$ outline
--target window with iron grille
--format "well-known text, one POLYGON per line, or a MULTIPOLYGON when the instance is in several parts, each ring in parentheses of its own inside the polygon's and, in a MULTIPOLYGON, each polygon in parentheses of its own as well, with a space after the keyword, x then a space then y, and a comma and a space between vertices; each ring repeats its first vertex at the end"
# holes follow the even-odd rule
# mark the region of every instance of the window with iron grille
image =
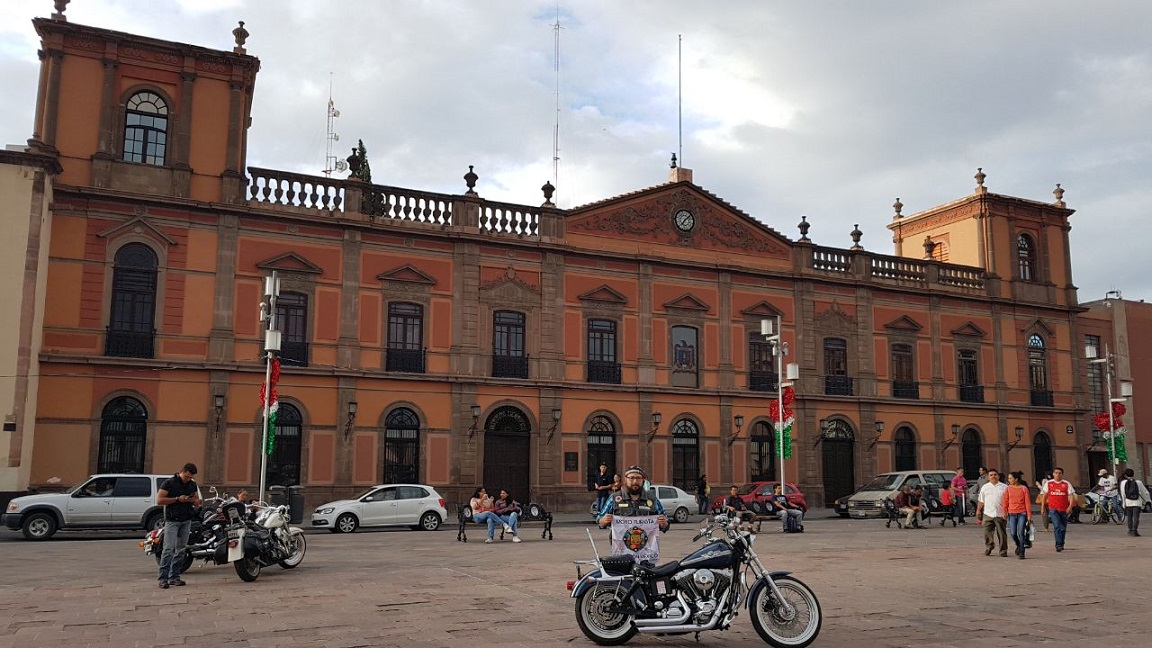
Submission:
POLYGON ((1036 279, 1035 264, 1035 245, 1031 236, 1027 234, 1019 234, 1017 238, 1017 247, 1018 267, 1019 279, 1026 281, 1032 281, 1036 279))
POLYGON ((749 342, 749 391, 758 391, 775 392, 778 388, 778 381, 775 371, 775 359, 772 353, 772 344, 757 332, 750 334, 749 342))
POLYGON ((302 417, 300 411, 292 404, 280 402, 277 414, 272 454, 268 458, 267 463, 266 480, 268 485, 292 486, 300 484, 302 447, 302 417))
POLYGON ((596 319, 588 319, 587 324, 587 382, 618 384, 621 382, 621 376, 620 365, 617 361, 617 342, 616 338, 617 324, 614 320, 596 319))
POLYGON ((586 470, 589 483, 594 483, 599 471, 599 466, 602 462, 607 465, 609 475, 619 474, 620 470, 616 465, 616 433, 613 423, 607 416, 597 415, 592 418, 588 427, 586 440, 587 450, 587 459, 586 470))
POLYGON ((282 335, 280 358, 284 365, 307 366, 309 358, 307 326, 308 318, 308 296, 300 293, 286 292, 277 297, 277 325, 282 335))
POLYGON ((893 383, 893 396, 899 398, 918 398, 918 382, 916 381, 913 349, 911 345, 901 343, 891 345, 890 352, 891 368, 893 383))
POLYGON ((154 329, 158 262, 156 253, 148 246, 140 243, 129 243, 119 249, 114 258, 110 314, 106 342, 106 355, 120 357, 138 357, 151 358, 154 354, 154 329))
POLYGON ((168 126, 168 110, 165 100, 156 93, 145 91, 132 95, 126 103, 123 158, 125 161, 160 166, 165 164, 167 130, 168 126))
POLYGON ((690 493, 695 492, 695 485, 699 477, 699 434, 697 426, 693 421, 686 419, 681 419, 674 424, 672 430, 673 444, 672 455, 673 465, 672 476, 674 485, 690 493))
POLYGON ((1043 391, 1048 389, 1045 342, 1039 334, 1032 334, 1028 341, 1028 354, 1030 387, 1034 391, 1043 391))
POLYGON ((493 358, 492 375, 496 377, 517 378, 527 378, 527 357, 525 353, 525 314, 513 311, 494 311, 493 316, 493 358))
POLYGON ((980 403, 984 402, 983 387, 980 383, 977 351, 970 349, 962 349, 957 352, 957 375, 960 399, 963 402, 969 402, 980 403))
POLYGON ((144 469, 144 456, 147 428, 147 410, 141 402, 134 398, 123 396, 113 399, 102 410, 97 473, 142 473, 144 469))
POLYGON ((917 469, 917 456, 915 436, 911 429, 905 427, 901 427, 894 433, 894 465, 896 471, 909 471, 917 469))
MULTIPOLYGON (((1105 411, 1104 370, 1103 363, 1086 363, 1087 369, 1087 383, 1092 413, 1105 411)), ((1085 347, 1092 350, 1095 358, 1102 357, 1101 337, 1092 335, 1085 335, 1085 347)))
POLYGON ((423 305, 404 302, 392 302, 388 308, 388 342, 386 358, 386 371, 394 371, 420 373, 424 373, 423 340, 423 305))
POLYGON ((824 354, 825 393, 831 395, 853 395, 852 379, 848 374, 847 349, 847 341, 841 338, 824 338, 824 354))
POLYGON ((419 474, 420 458, 419 419, 415 412, 407 408, 398 408, 389 413, 385 421, 385 438, 383 483, 420 483, 419 474))
POLYGON ((750 474, 749 481, 770 481, 776 479, 776 453, 772 429, 765 421, 758 421, 753 426, 749 437, 750 447, 750 474))

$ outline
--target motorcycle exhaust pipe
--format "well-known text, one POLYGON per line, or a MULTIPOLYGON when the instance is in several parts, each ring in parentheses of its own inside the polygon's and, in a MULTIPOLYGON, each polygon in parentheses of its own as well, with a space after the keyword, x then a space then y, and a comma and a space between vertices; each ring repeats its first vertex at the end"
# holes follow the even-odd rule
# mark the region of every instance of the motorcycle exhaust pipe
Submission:
POLYGON ((664 627, 667 623, 681 624, 685 623, 690 617, 689 605, 678 592, 677 599, 684 613, 675 618, 645 619, 637 619, 633 621, 639 630, 647 626, 660 627, 664 627))
POLYGON ((679 622, 687 619, 687 614, 681 619, 673 620, 663 619, 659 620, 649 619, 640 619, 633 621, 639 632, 650 633, 685 632, 695 632, 712 630, 717 626, 723 615, 723 611, 728 599, 728 593, 725 593, 713 614, 712 618, 705 624, 686 624, 669 626, 665 625, 655 625, 654 620, 662 623, 679 622))

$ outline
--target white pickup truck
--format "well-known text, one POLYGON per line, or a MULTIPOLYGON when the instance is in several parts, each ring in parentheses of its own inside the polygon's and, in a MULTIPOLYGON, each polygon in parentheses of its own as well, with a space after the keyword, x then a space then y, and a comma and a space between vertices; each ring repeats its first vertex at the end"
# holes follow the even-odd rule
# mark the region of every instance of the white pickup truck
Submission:
POLYGON ((156 505, 156 494, 159 486, 172 475, 101 474, 91 476, 88 480, 63 493, 38 493, 12 499, 2 516, 4 525, 13 530, 21 530, 25 538, 32 540, 47 540, 59 530, 153 529, 163 525, 163 507, 156 505))

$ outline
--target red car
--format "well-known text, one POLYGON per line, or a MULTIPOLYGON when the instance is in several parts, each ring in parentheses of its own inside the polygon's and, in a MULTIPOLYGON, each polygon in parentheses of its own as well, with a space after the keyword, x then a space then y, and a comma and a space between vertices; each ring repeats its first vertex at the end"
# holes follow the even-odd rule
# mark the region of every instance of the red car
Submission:
MULTIPOLYGON (((773 493, 774 488, 778 482, 773 480, 747 483, 739 487, 737 493, 750 511, 759 514, 771 512, 772 507, 769 501, 773 493)), ((806 513, 808 508, 804 494, 800 490, 794 483, 786 482, 784 492, 787 499, 806 513)), ((712 506, 713 510, 723 508, 724 500, 728 497, 727 493, 714 499, 712 506)))

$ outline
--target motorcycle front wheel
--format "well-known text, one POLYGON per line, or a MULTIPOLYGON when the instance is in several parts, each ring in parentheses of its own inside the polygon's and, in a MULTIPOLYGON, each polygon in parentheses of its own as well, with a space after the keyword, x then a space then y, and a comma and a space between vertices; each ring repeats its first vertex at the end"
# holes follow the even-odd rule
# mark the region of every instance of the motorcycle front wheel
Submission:
POLYGON ((303 560, 306 550, 306 541, 303 532, 290 536, 288 542, 292 549, 291 552, 287 558, 278 562, 279 566, 285 569, 292 569, 298 566, 303 560))
POLYGON ((584 635, 592 641, 600 645, 610 646, 624 644, 638 632, 631 615, 623 614, 611 610, 617 603, 615 596, 618 588, 606 586, 593 586, 581 593, 576 599, 575 608, 577 622, 584 635))
POLYGON ((259 562, 254 558, 245 556, 237 560, 233 563, 237 574, 244 582, 254 582, 259 576, 261 569, 259 562))
POLYGON ((762 639, 769 644, 778 648, 802 648, 811 644, 819 634, 822 622, 822 615, 816 595, 804 584, 791 576, 782 576, 772 580, 791 609, 786 609, 776 597, 770 587, 760 587, 750 602, 752 624, 762 639))

